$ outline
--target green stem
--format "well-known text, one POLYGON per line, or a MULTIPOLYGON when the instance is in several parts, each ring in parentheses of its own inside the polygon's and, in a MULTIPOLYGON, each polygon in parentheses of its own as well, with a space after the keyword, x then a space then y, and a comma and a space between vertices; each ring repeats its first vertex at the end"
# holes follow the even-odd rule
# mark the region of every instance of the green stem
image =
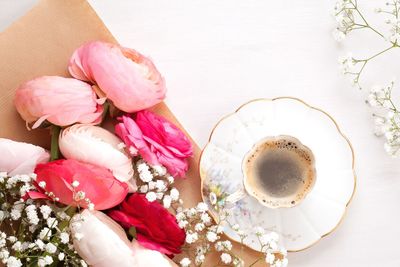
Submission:
POLYGON ((59 159, 59 146, 58 142, 59 136, 61 129, 61 127, 54 125, 53 125, 51 129, 52 133, 50 134, 52 135, 51 140, 51 156, 50 160, 52 161, 58 159, 59 159))

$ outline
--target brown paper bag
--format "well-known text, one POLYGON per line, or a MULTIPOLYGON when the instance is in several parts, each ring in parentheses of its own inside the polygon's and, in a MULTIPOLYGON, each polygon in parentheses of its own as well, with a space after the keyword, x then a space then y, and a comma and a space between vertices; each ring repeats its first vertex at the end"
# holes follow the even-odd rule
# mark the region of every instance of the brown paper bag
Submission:
MULTIPOLYGON (((91 7, 85 0, 42 0, 32 10, 0 34, 0 116, 0 137, 8 138, 19 141, 24 141, 49 148, 50 136, 48 129, 44 129, 28 131, 23 120, 18 115, 13 105, 14 92, 18 85, 32 78, 44 75, 59 75, 68 77, 67 64, 72 52, 83 43, 93 40, 101 40, 115 43, 116 41, 91 7)), ((185 180, 178 181, 177 185, 183 197, 186 206, 192 206, 201 201, 200 188, 200 179, 198 173, 198 161, 200 153, 199 147, 193 141, 195 154, 190 163, 190 169, 185 180)), ((176 124, 181 126, 177 120, 165 104, 162 103, 154 107, 154 111, 163 115, 176 124)), ((262 255, 244 248, 240 253, 248 263, 253 261, 262 255)), ((219 259, 213 258, 204 266, 213 266, 217 264, 219 259)), ((262 259, 259 264, 253 266, 264 266, 262 259)), ((168 80, 168 72, 163 74, 168 80)))

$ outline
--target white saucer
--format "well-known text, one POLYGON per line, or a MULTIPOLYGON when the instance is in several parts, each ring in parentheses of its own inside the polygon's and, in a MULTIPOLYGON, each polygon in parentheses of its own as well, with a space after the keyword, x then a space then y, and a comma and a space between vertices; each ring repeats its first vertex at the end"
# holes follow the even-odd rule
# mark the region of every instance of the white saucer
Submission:
MULTIPOLYGON (((223 118, 214 128, 207 144, 202 153, 200 160, 200 173, 202 180, 202 195, 205 202, 210 205, 209 193, 217 191, 219 196, 227 196, 243 188, 243 176, 241 168, 243 157, 253 146, 256 142, 268 136, 288 135, 297 138, 305 145, 311 149, 315 157, 317 178, 313 188, 303 201, 294 207, 271 209, 264 206, 257 200, 248 195, 233 205, 229 219, 232 224, 238 224, 245 233, 250 235, 243 243, 254 250, 260 250, 257 239, 253 233, 256 226, 260 226, 266 229, 277 232, 280 236, 283 244, 288 251, 301 251, 313 245, 323 237, 334 231, 343 218, 347 207, 351 200, 355 190, 356 182, 354 167, 354 152, 348 139, 343 135, 334 119, 324 111, 309 105, 298 99, 287 97, 280 97, 273 99, 257 99, 243 105, 235 112, 223 118)), ((239 241, 239 236, 227 225, 225 231, 229 238, 239 241)), ((215 212, 211 208, 211 213, 215 216, 215 212)))

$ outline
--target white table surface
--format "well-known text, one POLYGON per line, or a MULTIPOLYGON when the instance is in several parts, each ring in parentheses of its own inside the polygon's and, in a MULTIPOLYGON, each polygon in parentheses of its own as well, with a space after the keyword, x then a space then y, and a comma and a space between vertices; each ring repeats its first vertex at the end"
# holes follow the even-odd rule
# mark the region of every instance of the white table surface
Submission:
MULTIPOLYGON (((337 58, 345 49, 333 41, 331 34, 335 22, 330 14, 335 1, 300 0, 294 1, 286 0, 274 1, 270 0, 248 1, 222 0, 166 1, 160 0, 124 1, 90 0, 92 5, 121 44, 134 48, 152 57, 167 81, 169 91, 167 101, 170 108, 200 146, 204 145, 213 126, 221 116, 231 112, 242 103, 254 98, 284 96, 295 96, 325 110, 335 118, 352 142, 356 152, 356 165, 358 177, 357 191, 343 224, 332 234, 313 247, 303 252, 289 254, 290 266, 306 267, 335 266, 400 266, 399 240, 400 236, 400 159, 390 159, 382 148, 384 142, 373 135, 370 111, 363 101, 363 93, 349 86, 338 70, 337 58)), ((35 4, 36 0, 0 0, 0 31, 5 28, 35 4)), ((358 0, 363 5, 370 9, 384 1, 368 0, 358 0)))

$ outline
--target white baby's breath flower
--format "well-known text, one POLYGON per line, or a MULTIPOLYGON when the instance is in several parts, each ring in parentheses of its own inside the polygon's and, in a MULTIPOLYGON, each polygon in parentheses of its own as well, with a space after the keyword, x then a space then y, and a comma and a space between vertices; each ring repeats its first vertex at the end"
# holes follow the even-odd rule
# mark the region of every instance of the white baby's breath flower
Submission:
POLYGON ((47 256, 39 258, 38 262, 38 266, 41 267, 47 266, 52 264, 53 263, 53 259, 52 257, 47 255, 47 256))
POLYGON ((139 192, 142 193, 147 193, 149 189, 148 185, 143 185, 139 187, 139 192))
POLYGON ((156 200, 157 198, 157 196, 155 192, 148 192, 146 195, 146 199, 150 202, 152 202, 156 200))
POLYGON ((206 212, 208 209, 207 203, 206 205, 204 202, 199 202, 201 203, 198 203, 196 208, 197 208, 198 211, 202 212, 206 212))
POLYGON ((205 225, 202 223, 197 223, 194 228, 196 230, 194 231, 200 232, 205 229, 205 225))
POLYGON ((202 254, 198 255, 196 255, 195 259, 195 263, 196 265, 200 265, 204 262, 205 258, 206 257, 202 254))
POLYGON ((164 166, 156 165, 157 166, 152 166, 152 169, 155 171, 156 175, 161 176, 162 176, 166 175, 167 171, 165 167, 164 166))
POLYGON ((272 253, 268 252, 267 254, 266 252, 266 257, 265 259, 266 263, 270 264, 270 265, 274 263, 275 259, 275 255, 272 253))
POLYGON ((78 187, 80 183, 78 182, 80 181, 75 181, 77 180, 73 181, 71 185, 73 185, 71 186, 75 188, 78 187))
POLYGON ((63 261, 65 257, 65 254, 61 252, 58 254, 58 259, 59 261, 63 261))
POLYGON ((61 232, 60 235, 60 240, 62 244, 67 244, 69 241, 69 234, 65 232, 61 232))
POLYGON ((58 220, 57 219, 53 217, 49 217, 46 221, 47 222, 47 226, 50 228, 56 228, 58 224, 58 220))
POLYGON ((22 243, 19 241, 18 241, 14 243, 12 247, 13 250, 19 252, 21 251, 22 247, 22 243))
POLYGON ((13 256, 11 256, 7 258, 6 263, 7 263, 7 267, 20 267, 22 266, 22 262, 20 260, 13 256))
POLYGON ((191 244, 197 241, 198 239, 198 234, 196 233, 187 233, 186 238, 186 243, 191 244))
POLYGON ((35 241, 35 245, 41 250, 43 250, 45 246, 44 242, 42 240, 38 239, 35 241))
POLYGON ((41 181, 38 183, 39 187, 40 187, 44 189, 46 186, 46 182, 45 181, 41 181))
POLYGON ((57 251, 57 247, 52 243, 47 243, 45 247, 46 252, 51 253, 49 254, 53 254, 57 251))
POLYGON ((172 188, 170 191, 170 195, 173 201, 177 201, 179 198, 179 192, 176 188, 172 188))
POLYGON ((91 211, 93 211, 95 206, 93 203, 89 203, 88 205, 88 209, 91 211))
POLYGON ((188 258, 183 258, 180 262, 181 267, 189 267, 191 263, 190 259, 188 258))
POLYGON ((168 195, 164 195, 163 200, 163 206, 168 209, 169 208, 170 208, 172 200, 170 196, 168 195))
POLYGON ((52 209, 47 205, 43 205, 40 207, 40 211, 44 219, 47 219, 48 218, 52 211, 52 209))
POLYGON ((226 264, 227 264, 231 263, 232 259, 231 255, 227 253, 222 253, 220 257, 221 257, 221 261, 226 264))
POLYGON ((203 213, 202 215, 201 213, 201 219, 204 224, 209 224, 211 222, 211 218, 207 213, 203 213))
POLYGON ((234 224, 232 227, 233 230, 237 232, 238 230, 239 232, 240 226, 238 224, 234 224))
POLYGON ((40 231, 39 236, 39 238, 42 240, 46 240, 50 238, 52 234, 52 233, 51 229, 50 229, 46 227, 45 227, 40 231))
POLYGON ((156 188, 158 191, 162 191, 166 189, 166 185, 164 181, 162 180, 156 180, 156 188))
POLYGON ((215 242, 219 237, 218 236, 215 232, 209 231, 208 231, 206 235, 207 240, 211 242, 215 242))

